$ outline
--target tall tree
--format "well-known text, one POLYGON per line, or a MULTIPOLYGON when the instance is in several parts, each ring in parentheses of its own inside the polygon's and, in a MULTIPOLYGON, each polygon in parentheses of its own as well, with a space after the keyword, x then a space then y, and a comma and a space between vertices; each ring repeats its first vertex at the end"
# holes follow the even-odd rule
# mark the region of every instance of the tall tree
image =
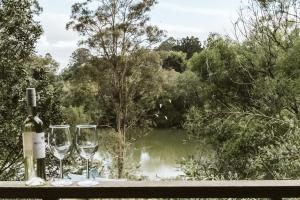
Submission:
POLYGON ((157 2, 154 0, 89 0, 82 3, 77 3, 72 6, 71 22, 67 23, 67 27, 79 32, 85 39, 83 42, 96 52, 96 55, 100 60, 99 68, 104 67, 103 72, 106 76, 107 84, 110 88, 106 95, 111 97, 115 119, 115 129, 119 136, 118 174, 119 178, 123 176, 124 155, 124 150, 126 134, 126 128, 132 124, 129 120, 128 115, 129 109, 128 104, 133 100, 136 95, 132 83, 142 75, 140 70, 136 71, 134 70, 145 66, 149 69, 149 56, 142 56, 142 62, 136 62, 137 55, 140 53, 139 49, 144 48, 148 48, 159 41, 163 32, 156 27, 148 24, 149 19, 148 13, 157 2), (99 5, 94 10, 92 5, 99 5))

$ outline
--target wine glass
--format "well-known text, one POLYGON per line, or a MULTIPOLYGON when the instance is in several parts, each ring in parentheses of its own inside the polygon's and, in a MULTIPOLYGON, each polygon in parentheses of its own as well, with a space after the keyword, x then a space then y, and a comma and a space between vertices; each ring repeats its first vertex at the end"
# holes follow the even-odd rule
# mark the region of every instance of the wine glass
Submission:
POLYGON ((57 186, 62 186, 71 185, 73 181, 63 179, 63 160, 69 151, 71 144, 71 138, 70 129, 69 131, 70 126, 68 125, 50 125, 50 127, 49 127, 51 130, 48 137, 48 145, 50 149, 50 150, 57 159, 59 159, 60 163, 60 177, 59 179, 52 182, 51 183, 52 185, 57 186))
POLYGON ((89 163, 89 159, 92 159, 93 155, 94 155, 98 148, 98 139, 96 131, 96 125, 77 125, 76 128, 76 148, 78 152, 83 159, 86 159, 87 166, 86 171, 86 179, 87 180, 78 182, 79 186, 92 186, 98 184, 98 182, 90 179, 89 163))

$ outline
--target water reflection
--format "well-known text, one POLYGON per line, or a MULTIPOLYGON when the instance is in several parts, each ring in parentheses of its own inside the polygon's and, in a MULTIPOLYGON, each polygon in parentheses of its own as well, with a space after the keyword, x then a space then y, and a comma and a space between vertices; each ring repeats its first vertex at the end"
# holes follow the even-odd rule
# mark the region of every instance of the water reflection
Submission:
POLYGON ((146 162, 150 160, 150 156, 148 152, 146 152, 144 146, 141 150, 140 163, 142 165, 148 163, 146 162))

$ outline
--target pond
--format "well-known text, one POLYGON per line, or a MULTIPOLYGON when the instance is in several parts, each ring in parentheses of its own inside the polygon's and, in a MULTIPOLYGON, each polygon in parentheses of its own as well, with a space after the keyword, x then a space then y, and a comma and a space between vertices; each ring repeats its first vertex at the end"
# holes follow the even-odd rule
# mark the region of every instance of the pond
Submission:
MULTIPOLYGON (((130 153, 134 163, 136 163, 140 166, 139 169, 139 174, 146 177, 151 180, 159 179, 174 178, 183 174, 179 167, 179 162, 182 158, 201 153, 201 155, 210 153, 210 148, 206 145, 204 145, 199 142, 188 140, 188 136, 183 130, 171 129, 155 129, 150 131, 143 136, 135 137, 136 139, 132 144, 131 151, 130 153)), ((107 154, 100 147, 95 159, 101 159, 101 155, 107 154)))

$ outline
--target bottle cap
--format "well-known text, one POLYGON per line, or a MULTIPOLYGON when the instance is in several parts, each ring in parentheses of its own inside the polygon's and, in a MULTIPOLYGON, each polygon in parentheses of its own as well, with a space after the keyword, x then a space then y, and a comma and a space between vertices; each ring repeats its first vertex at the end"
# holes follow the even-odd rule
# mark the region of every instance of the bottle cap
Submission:
POLYGON ((35 88, 27 88, 26 91, 26 97, 27 105, 29 106, 36 107, 36 92, 35 88))

